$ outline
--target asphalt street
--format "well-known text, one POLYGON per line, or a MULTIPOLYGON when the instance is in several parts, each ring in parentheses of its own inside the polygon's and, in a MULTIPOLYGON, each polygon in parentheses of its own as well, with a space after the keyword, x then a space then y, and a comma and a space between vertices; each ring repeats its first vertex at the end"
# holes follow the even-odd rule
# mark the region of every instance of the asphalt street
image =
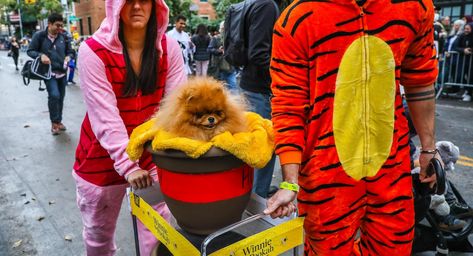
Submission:
MULTIPOLYGON (((46 91, 38 91, 38 81, 32 81, 29 86, 24 86, 18 71, 15 71, 12 59, 7 57, 7 53, 3 51, 0 54, 0 205, 0 255, 16 256, 23 255, 39 255, 43 256, 58 255, 85 255, 81 237, 82 225, 80 215, 76 205, 75 186, 71 174, 75 150, 78 141, 80 126, 85 113, 85 109, 80 90, 78 78, 76 78, 77 84, 68 86, 65 100, 63 122, 67 127, 67 131, 58 136, 51 136, 46 91)), ((437 102, 436 131, 438 140, 448 140, 460 147, 461 157, 454 172, 448 174, 451 180, 455 183, 469 203, 473 206, 473 104, 451 99, 442 99, 437 102)), ((117 255, 134 255, 133 234, 130 215, 124 201, 118 223, 116 239, 119 248, 117 255)), ((280 172, 275 170, 274 184, 278 184, 281 179, 280 172)), ((21 63, 28 58, 22 52, 21 63)), ((426 253, 422 255, 433 255, 433 253, 426 253)), ((467 254, 451 254, 455 255, 469 255, 467 254)))

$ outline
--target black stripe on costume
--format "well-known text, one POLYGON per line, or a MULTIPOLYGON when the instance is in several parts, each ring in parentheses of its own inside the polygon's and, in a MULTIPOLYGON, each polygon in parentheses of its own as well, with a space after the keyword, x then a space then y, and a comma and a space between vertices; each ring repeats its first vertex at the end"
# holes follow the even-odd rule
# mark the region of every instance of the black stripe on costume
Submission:
POLYGON ((294 36, 295 32, 296 32, 298 27, 302 22, 302 21, 308 17, 313 14, 313 11, 309 11, 311 12, 306 13, 296 20, 296 21, 291 31, 291 36, 294 36))
POLYGON ((430 68, 432 69, 420 69, 416 70, 410 69, 401 69, 402 74, 403 73, 414 74, 426 73, 430 72, 434 70, 434 68, 430 68))
POLYGON ((275 151, 276 150, 283 147, 289 147, 296 148, 296 149, 301 151, 303 150, 301 146, 300 146, 296 144, 289 143, 285 144, 279 144, 275 147, 275 151))
POLYGON ((335 246, 330 248, 332 250, 336 250, 341 247, 347 244, 348 243, 353 241, 353 239, 357 232, 355 231, 348 239, 343 241, 339 244, 335 246))
POLYGON ((271 114, 273 115, 271 116, 275 117, 284 115, 291 116, 295 116, 303 118, 305 117, 300 115, 301 114, 286 112, 275 112, 271 114))
POLYGON ((385 247, 393 249, 394 248, 396 247, 392 246, 388 245, 383 242, 378 240, 379 239, 375 239, 373 236, 372 237, 370 233, 366 233, 364 234, 370 238, 370 239, 374 241, 378 244, 385 247))
POLYGON ((328 170, 336 168, 341 166, 341 163, 339 162, 337 163, 325 166, 320 168, 321 171, 328 171, 328 170))
POLYGON ((382 203, 372 204, 367 203, 367 206, 375 208, 380 208, 386 206, 388 204, 395 202, 408 200, 412 200, 412 197, 410 196, 399 196, 387 201, 382 203))
POLYGON ((359 202, 366 197, 366 194, 363 194, 363 195, 352 203, 351 203, 349 207, 350 207, 350 208, 354 206, 359 202))
POLYGON ((422 40, 424 38, 429 35, 432 35, 432 28, 430 28, 427 32, 422 35, 422 36, 415 38, 413 42, 417 42, 422 40))
POLYGON ((415 34, 417 34, 417 32, 413 26, 408 22, 404 20, 391 20, 382 26, 376 29, 370 30, 366 30, 365 32, 370 35, 375 35, 382 32, 388 28, 396 25, 403 26, 408 28, 415 34))
POLYGON ((406 143, 402 145, 399 145, 397 151, 399 151, 404 148, 408 146, 409 146, 409 142, 406 143))
POLYGON ((273 56, 272 60, 277 63, 289 66, 300 68, 307 68, 310 66, 306 65, 297 63, 292 63, 278 58, 274 58, 273 56))
POLYGON ((379 177, 372 179, 368 179, 368 177, 363 178, 364 181, 369 183, 378 181, 380 179, 386 175, 386 173, 381 174, 379 177))
POLYGON ((331 50, 333 51, 328 51, 316 53, 309 58, 308 61, 312 61, 321 56, 330 54, 338 52, 335 50, 331 50))
POLYGON ((398 106, 396 106, 395 110, 398 110, 404 107, 404 105, 402 104, 398 106))
POLYGON ((301 91, 305 90, 299 86, 295 85, 276 85, 275 87, 280 90, 303 90, 301 91))
POLYGON ((350 31, 339 31, 328 35, 314 42, 310 47, 312 49, 328 41, 338 37, 350 36, 353 35, 363 32, 363 29, 358 29, 360 30, 350 31))
POLYGON ((406 172, 402 174, 397 178, 397 179, 392 182, 391 182, 389 186, 393 186, 394 185, 402 179, 405 178, 409 177, 410 179, 411 175, 410 172, 406 172))
POLYGON ((283 37, 283 36, 280 32, 275 29, 273 30, 273 34, 279 36, 279 37, 283 37))
POLYGON ((409 131, 407 132, 403 135, 398 138, 398 142, 399 142, 403 139, 408 136, 410 132, 409 131))
POLYGON ((330 109, 329 107, 325 108, 319 113, 320 114, 315 115, 310 118, 309 122, 319 119, 322 115, 330 109))
POLYGON ((319 142, 321 140, 323 140, 332 136, 333 136, 333 132, 329 132, 323 135, 318 138, 319 142))
POLYGON ((285 17, 284 18, 282 25, 283 29, 287 24, 288 20, 291 13, 297 6, 304 3, 315 2, 319 2, 323 3, 326 2, 326 3, 331 1, 328 0, 300 0, 291 6, 291 8, 289 8, 285 17))
POLYGON ((412 242, 412 240, 403 240, 405 241, 401 240, 392 240, 390 241, 394 244, 407 244, 412 242))
POLYGON ((270 66, 270 69, 276 72, 281 73, 287 76, 294 78, 297 78, 292 75, 283 71, 282 69, 276 68, 272 66, 270 66))
POLYGON ((323 234, 332 234, 345 229, 349 228, 351 226, 346 226, 332 230, 319 231, 318 233, 323 234))
POLYGON ((308 193, 312 193, 325 189, 337 188, 346 187, 353 187, 355 186, 351 184, 339 183, 334 183, 330 184, 323 184, 311 189, 305 188, 302 186, 300 186, 301 189, 308 193))
MULTIPOLYGON (((326 239, 324 238, 313 238, 309 236, 308 237, 309 239, 316 242, 324 241, 326 239)), ((312 249, 314 253, 316 253, 315 250, 314 250, 311 248, 312 249)))
POLYGON ((314 151, 319 150, 323 150, 334 147, 336 146, 332 144, 333 145, 322 145, 314 147, 314 151))
POLYGON ((313 104, 317 103, 323 100, 328 98, 332 98, 334 97, 334 93, 333 92, 329 92, 315 98, 313 104))
POLYGON ((393 4, 397 4, 406 2, 410 2, 412 1, 417 2, 421 5, 425 12, 427 9, 423 2, 421 1, 423 0, 391 0, 392 5, 393 4))
POLYGON ((393 168, 402 164, 402 162, 396 162, 398 163, 390 164, 385 164, 380 168, 384 169, 388 169, 393 168))
POLYGON ((302 200, 298 199, 297 202, 300 203, 310 205, 318 205, 323 204, 332 200, 336 197, 334 196, 331 197, 317 201, 309 200, 302 200))
POLYGON ((409 58, 413 59, 418 58, 422 58, 425 56, 421 54, 419 55, 406 54, 405 58, 409 58))
POLYGON ((311 155, 309 158, 301 162, 301 165, 304 166, 311 160, 316 157, 318 156, 316 155, 311 155))
POLYGON ((352 209, 346 213, 330 221, 324 223, 321 225, 326 226, 331 225, 336 223, 347 217, 352 214, 358 211, 360 208, 365 207, 366 204, 362 204, 357 207, 352 209))
POLYGON ((399 236, 403 236, 409 234, 415 227, 415 223, 412 227, 404 231, 399 232, 395 232, 394 235, 399 236))
POLYGON ((374 252, 374 255, 381 255, 371 243, 369 239, 367 240, 366 240, 368 247, 367 247, 370 252, 374 252))
POLYGON ((386 215, 393 216, 398 214, 406 210, 403 208, 400 209, 396 210, 397 211, 389 212, 383 212, 375 213, 377 212, 366 211, 366 214, 383 215, 386 215))
POLYGON ((338 68, 334 69, 322 75, 317 78, 317 81, 320 81, 318 82, 322 81, 328 77, 330 77, 332 75, 337 74, 338 70, 338 68))
POLYGON ((288 126, 290 127, 286 127, 278 130, 277 132, 284 132, 292 130, 304 130, 304 126, 288 126))
POLYGON ((401 42, 405 39, 403 38, 396 38, 398 39, 394 39, 386 41, 387 44, 389 45, 401 42))
POLYGON ((357 15, 356 17, 340 22, 336 24, 337 27, 340 26, 344 25, 357 20, 361 18, 362 17, 361 15, 357 15))
POLYGON ((367 195, 374 196, 379 196, 379 194, 372 192, 367 190, 366 193, 367 195))

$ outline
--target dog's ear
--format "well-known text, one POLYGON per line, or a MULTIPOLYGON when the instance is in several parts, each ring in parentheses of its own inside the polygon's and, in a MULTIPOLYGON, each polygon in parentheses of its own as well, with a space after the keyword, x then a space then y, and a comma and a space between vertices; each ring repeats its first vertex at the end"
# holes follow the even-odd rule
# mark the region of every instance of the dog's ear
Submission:
POLYGON ((194 95, 194 91, 190 89, 185 90, 182 94, 181 94, 179 98, 181 102, 189 103, 191 101, 195 98, 194 95))
POLYGON ((216 94, 217 93, 222 93, 223 91, 223 87, 221 86, 217 86, 213 88, 212 91, 212 92, 216 94))

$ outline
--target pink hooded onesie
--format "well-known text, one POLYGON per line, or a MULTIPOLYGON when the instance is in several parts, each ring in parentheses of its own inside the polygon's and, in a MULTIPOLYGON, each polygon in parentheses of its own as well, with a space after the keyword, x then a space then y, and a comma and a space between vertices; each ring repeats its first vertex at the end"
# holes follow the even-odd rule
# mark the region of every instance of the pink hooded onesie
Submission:
MULTIPOLYGON (((131 131, 138 125, 149 118, 159 104, 161 97, 186 81, 181 51, 177 42, 171 38, 166 38, 164 33, 168 24, 168 8, 163 0, 156 0, 156 14, 158 29, 156 47, 159 53, 157 91, 149 96, 139 93, 133 97, 122 97, 120 88, 124 83, 126 68, 119 36, 120 12, 126 0, 106 0, 106 17, 97 32, 82 44, 79 50, 79 69, 81 77, 81 85, 87 109, 87 113, 83 123, 73 173, 77 188, 77 203, 81 213, 84 226, 83 237, 88 255, 114 255, 116 248, 114 240, 114 234, 121 205, 127 185, 126 177, 133 172, 142 169, 149 170, 152 174, 156 172, 148 156, 136 162, 130 161, 125 151, 131 131)), ((157 244, 157 239, 139 222, 140 251, 142 255, 149 255, 152 248, 157 244)), ((163 202, 154 207, 164 218, 169 219, 170 215, 168 208, 163 202)))

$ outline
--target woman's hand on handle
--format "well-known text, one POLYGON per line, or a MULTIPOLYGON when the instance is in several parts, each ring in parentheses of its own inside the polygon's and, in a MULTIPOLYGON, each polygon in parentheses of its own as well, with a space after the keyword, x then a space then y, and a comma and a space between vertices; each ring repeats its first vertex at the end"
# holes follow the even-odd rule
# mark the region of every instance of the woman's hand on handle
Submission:
POLYGON ((138 170, 133 172, 128 175, 127 180, 133 188, 134 189, 143 189, 152 186, 152 182, 153 180, 148 171, 144 170, 138 170))

